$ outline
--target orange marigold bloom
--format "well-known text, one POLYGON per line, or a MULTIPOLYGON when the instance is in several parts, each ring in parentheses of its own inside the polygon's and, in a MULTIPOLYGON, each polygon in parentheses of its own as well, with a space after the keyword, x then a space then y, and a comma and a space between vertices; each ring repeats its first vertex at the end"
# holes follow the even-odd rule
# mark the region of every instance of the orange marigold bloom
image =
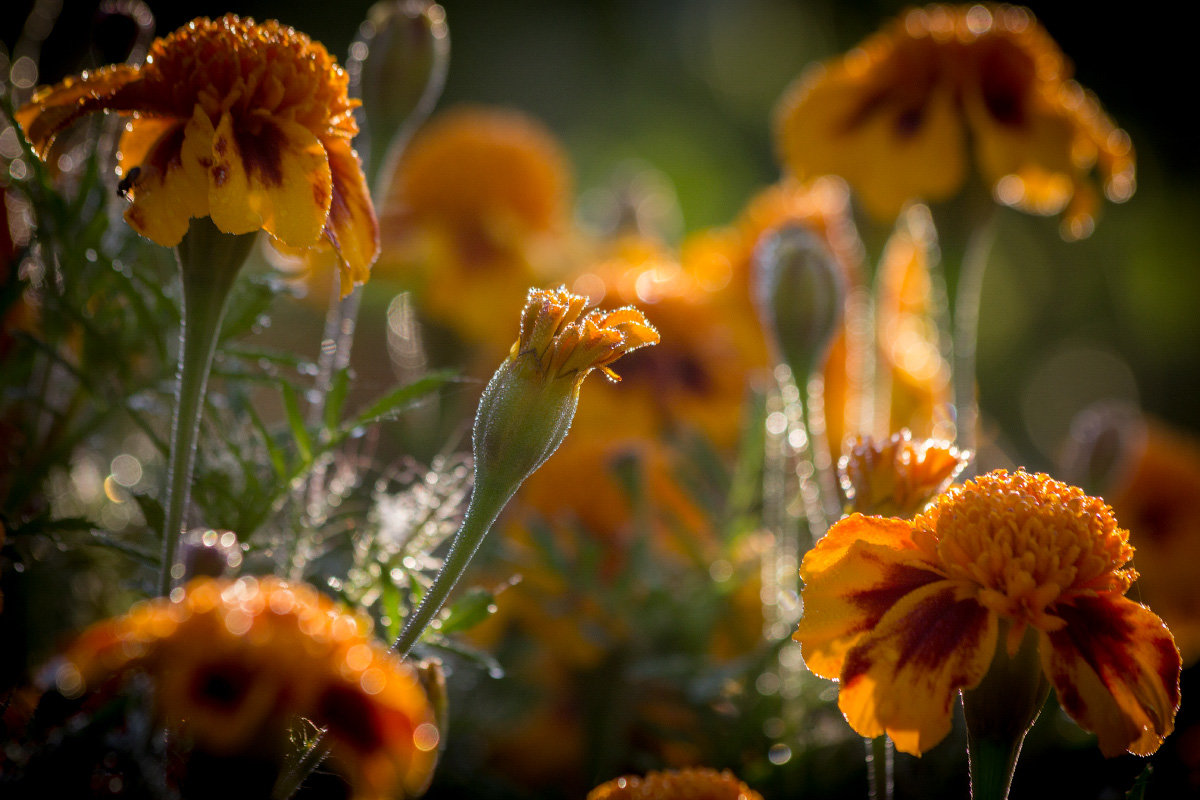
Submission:
POLYGON ((800 176, 827 173, 842 175, 853 185, 868 212, 883 219, 894 218, 909 199, 942 200, 953 196, 967 180, 967 149, 972 146, 978 170, 999 201, 1028 212, 1048 215, 1065 211, 1063 231, 1069 239, 1088 235, 1092 228, 1098 198, 1090 175, 1097 171, 1111 202, 1127 201, 1135 189, 1135 160, 1129 137, 1104 114, 1095 98, 1071 79, 1071 67, 1051 38, 1024 7, 980 5, 914 8, 840 58, 810 69, 786 92, 777 110, 775 128, 778 151, 787 167, 800 176))
POLYGON ((120 141, 119 169, 130 205, 124 216, 135 231, 166 247, 180 243, 192 218, 210 217, 218 229, 233 235, 263 229, 287 246, 306 248, 317 245, 322 233, 341 257, 343 292, 365 280, 379 250, 378 226, 358 157, 349 143, 358 131, 353 112, 358 103, 347 96, 348 77, 320 43, 274 20, 260 24, 228 14, 216 21, 200 18, 152 44, 143 66, 111 65, 39 90, 15 115, 36 153, 45 158, 56 136, 82 115, 106 109, 132 117, 120 141))
POLYGON ((587 800, 762 800, 762 796, 742 782, 728 770, 719 771, 709 768, 689 768, 685 769, 651 772, 643 777, 631 775, 614 779, 595 788, 587 795, 587 800))
POLYGON ((570 230, 573 170, 562 145, 542 123, 516 110, 482 107, 461 107, 439 114, 417 133, 396 167, 384 213, 384 253, 379 270, 414 286, 417 300, 426 313, 472 343, 489 343, 507 329, 509 306, 520 303, 529 285, 544 285, 562 271, 565 255, 561 246, 570 230))
POLYGON ((1028 630, 1036 636, 1041 668, 1058 695, 1061 706, 1083 727, 1094 732, 1106 757, 1128 751, 1142 756, 1154 752, 1173 728, 1179 701, 1180 654, 1165 623, 1146 607, 1124 597, 1137 574, 1125 566, 1134 555, 1127 536, 1103 501, 1045 475, 997 470, 949 491, 912 521, 855 514, 835 524, 802 561, 804 615, 794 635, 812 672, 841 682, 838 704, 854 730, 867 738, 890 734, 899 750, 920 755, 949 733, 954 695, 981 683, 1000 645, 1013 658, 1028 630), (1004 643, 999 642, 1001 627, 1008 629, 1004 643))
POLYGON ((272 578, 234 580, 196 579, 169 599, 161 598, 136 605, 128 614, 92 625, 46 672, 47 680, 66 696, 76 696, 136 670, 152 678, 157 712, 167 726, 185 733, 198 746, 219 756, 265 748, 282 751, 287 745, 286 729, 298 715, 326 728, 333 758, 346 768, 357 798, 392 798, 398 790, 410 796, 422 792, 433 772, 438 736, 433 711, 414 670, 372 638, 370 620, 347 611, 310 587, 272 578))
POLYGON ((873 515, 912 518, 940 493, 944 491, 969 463, 972 455, 969 451, 961 452, 949 442, 937 440, 913 441, 911 432, 905 429, 882 441, 869 436, 855 438, 847 442, 846 449, 838 464, 839 479, 852 511, 873 515))

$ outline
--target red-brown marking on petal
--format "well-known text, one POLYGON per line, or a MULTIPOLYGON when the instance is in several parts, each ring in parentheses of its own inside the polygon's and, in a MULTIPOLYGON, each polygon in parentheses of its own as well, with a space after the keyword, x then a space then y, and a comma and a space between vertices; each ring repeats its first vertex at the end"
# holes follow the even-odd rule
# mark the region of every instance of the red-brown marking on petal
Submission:
POLYGON ((1027 97, 1030 89, 1035 83, 1035 67, 1029 53, 1008 42, 1000 42, 982 52, 978 65, 980 88, 984 104, 992 118, 1002 124, 1012 127, 1024 127, 1027 122, 1027 97))
MULTIPOLYGON (((1133 653, 1147 645, 1139 631, 1126 616, 1111 612, 1111 598, 1082 596, 1074 599, 1070 605, 1058 605, 1053 611, 1068 623, 1060 630, 1049 634, 1051 641, 1056 647, 1063 645, 1075 651, 1099 676, 1111 671, 1124 680, 1135 681, 1140 671, 1133 653)), ((1176 708, 1180 701, 1179 674, 1181 656, 1171 640, 1164 639, 1152 643, 1157 656, 1156 670, 1157 676, 1167 691, 1168 699, 1176 708)), ((1064 687, 1058 687, 1061 702, 1069 711, 1079 707, 1080 698, 1064 687)))
POLYGON ((253 678, 252 671, 243 664, 235 661, 205 665, 197 670, 190 683, 189 690, 192 699, 197 705, 210 707, 228 712, 234 711, 239 707, 249 691, 253 678))
POLYGON ((213 166, 211 174, 214 182, 218 187, 224 185, 227 181, 229 177, 229 165, 226 163, 220 163, 213 166))
POLYGON ((878 621, 900 598, 919 587, 943 578, 939 575, 917 566, 891 564, 884 567, 885 579, 870 589, 853 593, 848 600, 864 612, 865 629, 873 628, 878 621))
MULTIPOLYGON (((986 628, 987 610, 973 600, 955 600, 955 588, 950 584, 944 589, 933 594, 906 616, 903 640, 898 643, 900 650, 895 668, 899 670, 909 664, 934 670, 940 666, 951 652, 976 649, 986 628)), ((869 671, 871 664, 862 647, 855 647, 848 653, 842 676, 843 683, 848 683, 869 671)), ((965 676, 956 676, 952 685, 960 687, 965 685, 965 676)))
POLYGON ((283 184, 283 171, 281 153, 290 143, 284 133, 272 122, 264 120, 256 131, 234 124, 234 132, 237 146, 249 180, 265 187, 277 187, 283 184))
POLYGON ((345 686, 331 686, 325 690, 318 702, 314 719, 317 723, 328 727, 330 734, 346 742, 360 753, 373 752, 383 744, 382 721, 369 699, 360 692, 345 686))

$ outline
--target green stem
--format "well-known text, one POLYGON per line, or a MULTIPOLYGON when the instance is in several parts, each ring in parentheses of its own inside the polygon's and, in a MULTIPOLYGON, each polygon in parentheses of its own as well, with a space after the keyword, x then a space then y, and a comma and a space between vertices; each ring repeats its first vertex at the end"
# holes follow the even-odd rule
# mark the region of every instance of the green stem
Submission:
POLYGON ((894 793, 894 745, 888 737, 884 736, 865 739, 869 777, 869 800, 892 800, 894 793))
MULTIPOLYGON (((450 593, 465 572, 471 560, 502 510, 515 492, 516 486, 499 487, 480 480, 479 474, 464 518, 452 541, 442 566, 417 608, 409 617, 391 650, 402 658, 407 656, 441 609, 450 593)), ((330 748, 323 731, 305 752, 294 768, 283 772, 272 794, 273 800, 287 800, 298 790, 303 782, 320 764, 328 754, 330 748)))
POLYGON ((230 290, 254 242, 257 232, 243 235, 226 234, 218 230, 208 217, 194 220, 176 251, 181 275, 183 301, 180 349, 177 376, 177 391, 168 464, 167 487, 159 593, 166 596, 171 590, 178 541, 182 531, 183 516, 189 499, 197 436, 207 381, 219 337, 221 324, 230 290))
POLYGON ((972 800, 1007 800, 1023 738, 1015 741, 1004 741, 968 736, 968 759, 972 800))
MULTIPOLYGON (((953 375, 958 448, 975 452, 977 448, 977 432, 979 412, 976 385, 976 351, 981 302, 985 271, 995 233, 994 215, 985 223, 972 231, 963 255, 955 297, 953 317, 953 348, 954 352, 953 375)), ((975 473, 973 458, 962 478, 970 478, 975 473)))

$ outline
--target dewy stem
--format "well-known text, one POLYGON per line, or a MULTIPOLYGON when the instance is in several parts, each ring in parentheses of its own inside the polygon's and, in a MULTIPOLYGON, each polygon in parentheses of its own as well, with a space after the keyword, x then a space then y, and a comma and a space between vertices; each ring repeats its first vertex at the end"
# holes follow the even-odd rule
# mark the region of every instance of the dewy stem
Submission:
MULTIPOLYGON (((391 650, 402 658, 407 656, 441 609, 450 593, 465 572, 471 560, 502 510, 514 494, 517 486, 499 487, 481 480, 477 473, 476 482, 464 519, 452 540, 444 562, 418 607, 409 617, 391 650)), ((273 800, 287 800, 298 790, 303 782, 320 764, 328 754, 329 748, 323 731, 303 755, 295 767, 281 775, 272 794, 273 800)))
POLYGON ((870 800, 893 800, 894 792, 894 745, 887 735, 865 739, 869 779, 869 792, 868 796, 870 800))
POLYGON ((196 441, 208 377, 214 356, 229 293, 256 239, 257 232, 241 235, 226 234, 217 229, 208 217, 192 220, 189 230, 176 250, 182 285, 181 339, 177 375, 177 390, 168 464, 166 507, 164 516, 162 558, 158 591, 162 595, 170 594, 178 541, 182 531, 183 516, 189 499, 196 448, 196 441))
MULTIPOLYGON (((979 411, 976 393, 976 352, 981 302, 985 271, 995 234, 994 214, 971 232, 963 254, 955 297, 953 315, 953 377, 958 447, 963 450, 977 451, 977 432, 979 411)), ((975 460, 973 459, 962 479, 973 477, 975 460)))

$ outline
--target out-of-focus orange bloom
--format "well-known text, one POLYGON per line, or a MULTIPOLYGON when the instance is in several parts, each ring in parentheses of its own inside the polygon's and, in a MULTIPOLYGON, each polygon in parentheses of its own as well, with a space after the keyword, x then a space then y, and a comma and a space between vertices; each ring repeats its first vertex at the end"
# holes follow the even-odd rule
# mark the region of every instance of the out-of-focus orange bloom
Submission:
POLYGON ((786 91, 776 111, 775 138, 782 161, 799 177, 835 173, 849 181, 869 213, 884 220, 894 218, 909 200, 947 200, 967 182, 969 146, 978 170, 999 201, 1028 212, 1049 215, 1063 212, 1063 235, 1074 239, 1091 232, 1099 200, 1091 175, 1098 172, 1106 196, 1115 203, 1127 200, 1135 190, 1135 161, 1129 137, 1104 114, 1095 98, 1072 80, 1070 66, 1051 38, 1024 7, 979 5, 934 5, 910 10, 845 55, 808 70, 786 91))
POLYGON ((431 707, 414 670, 370 636, 370 620, 347 612, 313 589, 274 578, 228 580, 204 579, 194 580, 173 599, 158 599, 140 604, 123 616, 103 621, 84 631, 72 646, 46 669, 47 681, 64 695, 73 698, 137 670, 152 679, 157 712, 166 726, 181 731, 200 748, 217 755, 265 751, 279 755, 287 746, 286 730, 299 715, 326 729, 332 757, 346 769, 357 799, 418 795, 430 781, 436 757, 439 734, 431 707))
POLYGON ((1200 592, 1197 587, 1195 566, 1200 547, 1200 442, 1157 421, 1129 419, 1118 434, 1122 437, 1122 448, 1105 493, 1114 510, 1128 527, 1131 543, 1137 547, 1135 562, 1139 577, 1135 589, 1141 600, 1154 607, 1171 629, 1188 664, 1200 657, 1200 592))
POLYGON ((528 286, 558 282, 566 262, 563 248, 570 232, 572 169, 560 143, 541 123, 515 110, 464 106, 438 115, 418 132, 399 162, 383 212, 384 252, 378 271, 415 287, 417 301, 430 317, 475 345, 506 340, 510 322, 508 309, 521 305, 528 286))
POLYGON ((1014 658, 1027 633, 1036 637, 1041 669, 1056 690, 1060 704, 1081 726, 1096 733, 1104 755, 1153 753, 1172 730, 1179 703, 1180 656, 1168 628, 1150 609, 1123 596, 1137 576, 1127 565, 1134 552, 1108 505, 1076 488, 1037 473, 995 471, 948 492, 912 521, 855 514, 837 523, 805 557, 802 566, 804 615, 795 634, 809 668, 819 676, 840 680, 839 705, 854 731, 869 738, 889 734, 899 750, 920 755, 949 733, 955 694, 979 685, 1001 646, 1014 658))
POLYGON ((970 461, 971 453, 963 453, 948 442, 936 440, 914 440, 906 428, 886 439, 878 440, 868 437, 858 437, 848 442, 844 454, 837 464, 840 480, 852 511, 869 515, 890 516, 911 519, 939 494, 945 490, 970 461))
POLYGON ((876 388, 881 397, 889 398, 881 412, 887 430, 909 429, 918 437, 953 438, 954 432, 952 419, 953 399, 950 366, 942 351, 941 336, 935 315, 934 284, 930 271, 932 227, 911 209, 889 238, 884 250, 878 278, 877 317, 877 349, 879 360, 876 371, 876 381, 884 386, 876 388))
POLYGON ((143 66, 108 66, 39 90, 15 115, 36 153, 45 158, 58 134, 83 115, 107 109, 132 117, 120 141, 119 164, 123 190, 132 203, 125 213, 126 221, 139 233, 166 247, 179 245, 193 218, 210 217, 219 230, 234 235, 263 229, 285 245, 298 248, 315 247, 323 235, 341 257, 343 294, 365 280, 379 250, 378 226, 359 161, 349 142, 358 131, 353 112, 358 103, 348 98, 348 77, 321 44, 287 26, 226 15, 218 20, 198 19, 152 44, 143 66))
POLYGON ((728 770, 719 772, 709 768, 689 768, 685 769, 651 772, 643 776, 630 775, 617 778, 598 786, 588 794, 587 800, 762 800, 762 796, 741 781, 728 770))

